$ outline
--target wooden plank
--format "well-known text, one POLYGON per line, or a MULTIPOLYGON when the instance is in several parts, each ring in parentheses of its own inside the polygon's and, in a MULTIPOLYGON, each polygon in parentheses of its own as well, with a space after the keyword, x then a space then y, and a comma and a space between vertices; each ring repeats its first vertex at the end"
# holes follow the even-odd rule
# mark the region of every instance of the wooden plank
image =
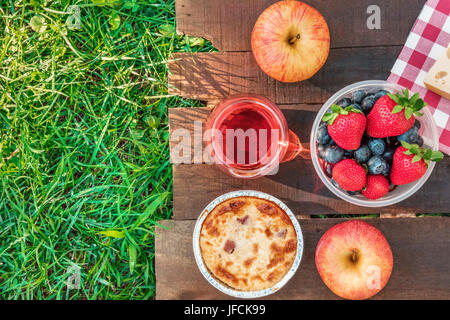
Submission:
MULTIPOLYGON (((387 239, 393 252, 394 260, 394 268, 390 279, 386 287, 373 299, 450 299, 450 272, 448 267, 450 259, 446 253, 450 248, 450 219, 441 217, 430 217, 428 218, 368 219, 366 220, 381 230, 387 239)), ((164 221, 168 229, 157 228, 156 243, 156 299, 229 299, 229 297, 219 292, 206 281, 198 270, 192 251, 192 237, 195 220, 186 221, 164 221)), ((273 299, 333 299, 337 298, 323 283, 319 276, 314 263, 314 254, 317 243, 325 231, 343 219, 310 219, 299 221, 302 229, 304 240, 304 254, 299 268, 294 276, 283 289, 268 298, 273 299)))
POLYGON ((333 49, 324 67, 314 76, 308 80, 296 83, 281 83, 267 76, 257 65, 251 52, 219 52, 191 54, 187 53, 177 53, 169 64, 169 93, 182 96, 187 98, 207 101, 220 98, 239 93, 255 93, 264 95, 276 103, 281 104, 310 103, 323 103, 333 94, 345 86, 362 80, 387 79, 391 69, 401 49, 400 45, 395 47, 353 48, 333 49))
POLYGON ((450 207, 450 198, 444 190, 448 190, 448 185, 450 169, 450 157, 446 157, 435 168, 430 178, 419 191, 406 200, 391 206, 379 208, 371 208, 356 206, 338 198, 325 187, 315 172, 310 160, 297 159, 280 165, 279 172, 275 175, 252 180, 239 179, 231 177, 212 165, 173 165, 173 172, 174 186, 173 193, 173 219, 192 219, 197 217, 210 201, 219 196, 230 191, 246 189, 261 191, 271 194, 286 203, 292 210, 304 215, 333 214, 399 213, 446 213, 450 207))
POLYGON ((170 159, 171 163, 203 163, 202 148, 202 138, 195 135, 194 137, 194 130, 196 122, 201 123, 202 132, 205 130, 204 125, 210 113, 212 108, 208 107, 202 108, 172 108, 168 109, 169 113, 169 127, 170 137, 169 141, 170 149, 170 159), (180 159, 183 155, 175 150, 175 146, 181 146, 182 150, 191 150, 189 160, 185 161, 180 159), (182 139, 186 135, 193 139, 186 140, 182 139), (200 150, 200 153, 196 152, 193 150, 200 150))
MULTIPOLYGON (((395 45, 403 45, 407 36, 426 0, 312 0, 303 0, 313 6, 321 12, 329 25, 332 48, 364 46, 395 45), (370 5, 376 5, 380 8, 381 28, 372 30, 367 28, 367 20, 369 16, 367 10, 370 5)), ((258 17, 266 7, 278 0, 189 0, 176 0, 176 20, 178 33, 203 37, 211 40, 213 45, 221 51, 251 51, 251 32, 258 17)))

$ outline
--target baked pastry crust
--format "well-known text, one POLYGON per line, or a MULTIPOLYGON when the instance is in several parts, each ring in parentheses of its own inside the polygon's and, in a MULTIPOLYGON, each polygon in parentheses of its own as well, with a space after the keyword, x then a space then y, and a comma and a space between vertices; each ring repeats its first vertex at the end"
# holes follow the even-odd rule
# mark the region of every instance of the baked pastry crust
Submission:
POLYGON ((297 251, 297 234, 290 218, 279 206, 270 201, 253 197, 237 197, 222 202, 211 211, 203 223, 200 234, 200 249, 203 260, 210 274, 226 285, 234 289, 244 291, 254 291, 266 289, 272 287, 280 281, 290 269, 295 259, 297 251))

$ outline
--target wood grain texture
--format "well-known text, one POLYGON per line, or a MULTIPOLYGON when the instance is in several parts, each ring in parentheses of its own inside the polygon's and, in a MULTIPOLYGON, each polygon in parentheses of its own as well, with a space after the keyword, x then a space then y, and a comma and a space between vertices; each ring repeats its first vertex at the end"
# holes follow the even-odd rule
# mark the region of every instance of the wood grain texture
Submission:
MULTIPOLYGON (((331 48, 391 45, 403 45, 409 32, 426 0, 303 0, 320 11, 326 20, 330 30, 331 48), (367 28, 367 19, 370 15, 366 11, 370 5, 376 5, 380 8, 381 28, 372 30, 367 28)), ((221 51, 251 51, 251 32, 258 17, 264 9, 277 0, 177 0, 176 5, 176 15, 177 33, 203 37, 212 41, 213 45, 221 51)))
MULTIPOLYGON (((390 244, 394 258, 394 268, 390 279, 386 287, 373 299, 450 299, 450 272, 448 267, 450 259, 446 253, 450 247, 450 218, 443 218, 434 217, 428 218, 368 219, 365 220, 381 230, 390 244)), ((157 228, 156 243, 156 299, 228 299, 231 298, 219 292, 206 281, 199 271, 193 256, 192 237, 195 220, 186 221, 167 221, 163 223, 167 229, 157 228)), ((338 299, 324 284, 317 273, 314 260, 314 254, 317 243, 326 230, 335 224, 344 221, 341 219, 311 219, 299 221, 301 226, 304 240, 304 252, 301 264, 293 278, 278 292, 266 298, 273 299, 338 299)))
POLYGON ((170 150, 170 159, 171 163, 183 163, 187 164, 192 163, 203 163, 203 152, 202 133, 200 136, 194 135, 196 122, 200 123, 203 133, 205 129, 204 125, 212 109, 208 107, 202 108, 169 108, 169 128, 170 136, 169 140, 170 150), (191 150, 186 160, 184 160, 185 154, 182 154, 183 150, 191 150), (186 140, 182 137, 187 136, 193 139, 186 140), (177 151, 176 146, 180 147, 181 151, 177 151))
POLYGON ((280 199, 297 214, 307 215, 330 214, 356 214, 379 213, 448 213, 450 206, 450 198, 447 194, 450 169, 450 158, 446 157, 435 168, 431 176, 421 189, 409 198, 397 204, 380 208, 371 208, 356 206, 338 198, 327 189, 315 172, 310 160, 299 159, 286 163, 281 164, 277 174, 252 180, 246 180, 234 178, 224 173, 213 165, 173 165, 173 172, 174 186, 173 193, 173 219, 192 219, 198 217, 207 204, 217 197, 225 193, 237 190, 255 190, 270 194, 280 199))
POLYGON ((169 93, 187 98, 207 101, 220 99, 233 94, 244 93, 262 94, 278 104, 313 103, 323 103, 333 94, 345 86, 360 81, 378 79, 387 79, 401 49, 401 45, 392 47, 331 49, 329 58, 322 69, 310 79, 296 83, 284 83, 276 81, 265 74, 257 65, 251 52, 216 52, 191 54, 187 53, 177 53, 169 63, 169 93))

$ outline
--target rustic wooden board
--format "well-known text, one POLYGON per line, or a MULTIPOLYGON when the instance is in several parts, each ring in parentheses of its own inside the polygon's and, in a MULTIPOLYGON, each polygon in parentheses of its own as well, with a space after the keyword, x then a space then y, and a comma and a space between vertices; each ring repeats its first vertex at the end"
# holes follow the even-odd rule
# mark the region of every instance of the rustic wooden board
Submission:
POLYGON ((217 52, 192 54, 188 53, 179 53, 174 55, 173 59, 169 64, 169 93, 189 98, 207 101, 225 97, 232 94, 245 93, 255 93, 264 95, 278 104, 313 103, 323 103, 333 94, 345 86, 360 81, 378 79, 387 79, 398 55, 402 47, 398 46, 388 47, 354 48, 332 49, 329 57, 323 68, 315 75, 308 80, 296 83, 284 83, 276 81, 265 74, 257 65, 251 52, 217 52))
MULTIPOLYGON (((332 48, 389 45, 403 45, 407 35, 426 0, 303 0, 313 6, 321 12, 329 25, 332 48), (378 5, 381 11, 381 30, 368 30, 367 25, 367 8, 371 5, 378 5)), ((279 0, 180 0, 176 0, 176 20, 178 33, 203 37, 211 40, 214 46, 222 51, 251 51, 250 41, 251 32, 258 17, 266 7, 279 0)))
MULTIPOLYGON (((393 252, 394 260, 394 267, 390 280, 385 288, 373 298, 378 299, 450 299, 450 274, 448 266, 450 262, 450 257, 445 254, 450 246, 450 218, 428 218, 370 219, 366 220, 381 230, 387 238, 393 252)), ((169 229, 157 228, 156 243, 156 299, 229 299, 229 297, 219 292, 206 281, 199 271, 195 262, 192 249, 192 237, 195 221, 167 221, 163 223, 169 229)), ((343 219, 312 219, 300 221, 304 239, 304 253, 301 264, 295 275, 283 289, 268 298, 273 299, 338 299, 322 282, 316 270, 314 259, 314 254, 317 243, 325 231, 343 219)))

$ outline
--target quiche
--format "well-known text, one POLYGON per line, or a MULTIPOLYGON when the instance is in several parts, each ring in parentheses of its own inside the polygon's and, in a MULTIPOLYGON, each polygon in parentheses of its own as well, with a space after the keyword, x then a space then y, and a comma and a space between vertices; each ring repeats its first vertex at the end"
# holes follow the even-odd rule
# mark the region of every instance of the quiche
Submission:
POLYGON ((274 286, 283 278, 290 269, 295 259, 297 251, 297 234, 290 218, 276 203, 263 199, 245 196, 229 199, 221 203, 210 212, 203 223, 199 240, 201 256, 210 274, 215 278, 232 289, 243 291, 254 291, 266 289, 274 286))

